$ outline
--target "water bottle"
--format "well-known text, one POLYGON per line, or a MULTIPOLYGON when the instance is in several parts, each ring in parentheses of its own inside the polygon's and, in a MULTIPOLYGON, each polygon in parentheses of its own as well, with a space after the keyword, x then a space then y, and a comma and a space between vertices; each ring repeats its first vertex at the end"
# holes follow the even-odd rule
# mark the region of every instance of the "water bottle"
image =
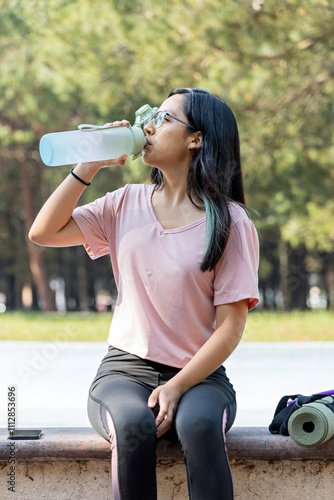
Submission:
POLYGON ((133 159, 138 158, 141 154, 142 150, 146 143, 146 141, 142 126, 153 117, 157 110, 146 104, 136 111, 135 116, 135 122, 133 126, 99 126, 87 124, 83 124, 79 125, 78 130, 67 131, 47 134, 41 137, 39 148, 42 161, 48 166, 52 166, 68 165, 82 162, 99 161, 118 158, 123 155, 133 155, 133 159))

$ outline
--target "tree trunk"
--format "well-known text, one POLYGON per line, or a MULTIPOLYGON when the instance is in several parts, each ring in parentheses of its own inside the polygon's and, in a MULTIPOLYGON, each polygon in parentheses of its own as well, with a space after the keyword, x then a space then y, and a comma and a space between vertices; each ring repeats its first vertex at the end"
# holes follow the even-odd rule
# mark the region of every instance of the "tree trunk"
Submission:
POLYGON ((64 256, 64 267, 65 291, 67 306, 68 311, 79 311, 81 308, 80 299, 80 295, 78 279, 78 266, 77 251, 77 247, 70 247, 62 249, 62 252, 64 256))
POLYGON ((15 310, 17 306, 17 301, 16 282, 16 278, 14 274, 8 274, 6 278, 7 289, 6 292, 6 307, 10 310, 15 310))
POLYGON ((281 285, 281 290, 283 294, 284 302, 284 309, 287 310, 298 309, 305 310, 307 307, 307 296, 309 287, 308 282, 308 273, 305 262, 306 254, 305 248, 301 246, 295 249, 291 247, 288 243, 280 241, 280 263, 281 285))
POLYGON ((320 256, 320 259, 322 264, 320 272, 322 282, 326 296, 327 305, 327 309, 330 310, 332 306, 332 297, 334 290, 334 254, 329 254, 327 253, 320 256))
POLYGON ((83 261, 85 276, 86 286, 86 290, 87 302, 88 310, 93 311, 97 311, 96 303, 95 284, 95 277, 93 261, 87 256, 82 252, 83 261))
POLYGON ((35 185, 40 186, 40 172, 37 164, 28 161, 20 163, 20 175, 22 199, 24 218, 25 235, 27 243, 29 258, 29 264, 35 286, 37 292, 39 307, 44 311, 51 311, 55 310, 54 298, 49 286, 49 281, 43 249, 30 241, 27 235, 36 215, 35 204, 35 185))

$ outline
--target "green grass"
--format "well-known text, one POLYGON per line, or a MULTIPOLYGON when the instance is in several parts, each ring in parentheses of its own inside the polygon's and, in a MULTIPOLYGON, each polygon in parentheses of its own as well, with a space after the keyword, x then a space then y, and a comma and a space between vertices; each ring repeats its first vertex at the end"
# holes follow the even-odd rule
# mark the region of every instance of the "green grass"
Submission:
POLYGON ((275 342, 282 341, 334 341, 334 311, 324 311, 320 310, 314 311, 296 311, 283 313, 275 312, 255 311, 249 314, 243 338, 244 342, 255 341, 271 341, 275 342))
MULTIPOLYGON (((7 312, 0 315, 0 340, 30 340, 39 341, 43 340, 94 341, 106 341, 111 319, 111 313, 72 313, 62 314, 56 313, 14 312, 7 312)), ((334 311, 314 311, 283 313, 254 311, 249 314, 243 338, 243 342, 258 341, 334 341, 334 311)))
POLYGON ((63 341, 106 341, 108 336, 108 332, 112 316, 111 313, 101 313, 97 314, 89 313, 52 313, 24 312, 6 312, 0 316, 0 340, 23 340, 46 341, 62 340, 63 341))

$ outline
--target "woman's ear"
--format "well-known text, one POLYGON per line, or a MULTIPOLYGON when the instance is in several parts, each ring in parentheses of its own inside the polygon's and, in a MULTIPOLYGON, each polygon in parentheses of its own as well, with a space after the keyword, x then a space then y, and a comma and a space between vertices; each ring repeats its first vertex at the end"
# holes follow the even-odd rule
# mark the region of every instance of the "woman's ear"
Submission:
POLYGON ((201 148, 203 141, 202 133, 199 131, 195 132, 197 133, 192 134, 192 135, 189 142, 188 147, 189 150, 192 150, 201 148))

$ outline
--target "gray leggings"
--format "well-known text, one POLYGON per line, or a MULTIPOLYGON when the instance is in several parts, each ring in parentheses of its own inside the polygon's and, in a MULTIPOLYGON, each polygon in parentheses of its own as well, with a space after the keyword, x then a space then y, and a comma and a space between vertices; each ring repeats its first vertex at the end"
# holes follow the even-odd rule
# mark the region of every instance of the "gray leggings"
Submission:
MULTIPOLYGON (((115 500, 157 500, 156 475, 156 445, 157 441, 155 419, 158 409, 151 410, 146 404, 153 388, 134 377, 124 373, 108 371, 91 385, 88 401, 88 416, 93 427, 102 437, 111 442, 113 491, 115 500)), ((173 434, 179 439, 185 458, 187 470, 189 496, 190 500, 233 500, 233 487, 229 464, 225 446, 225 433, 231 426, 234 420, 236 411, 235 394, 233 388, 225 374, 224 368, 219 368, 205 380, 185 393, 179 403, 175 416, 173 426, 163 437, 173 439, 173 434)), ((169 372, 167 379, 172 376, 169 372)), ((161 379, 160 383, 167 382, 161 379)))

